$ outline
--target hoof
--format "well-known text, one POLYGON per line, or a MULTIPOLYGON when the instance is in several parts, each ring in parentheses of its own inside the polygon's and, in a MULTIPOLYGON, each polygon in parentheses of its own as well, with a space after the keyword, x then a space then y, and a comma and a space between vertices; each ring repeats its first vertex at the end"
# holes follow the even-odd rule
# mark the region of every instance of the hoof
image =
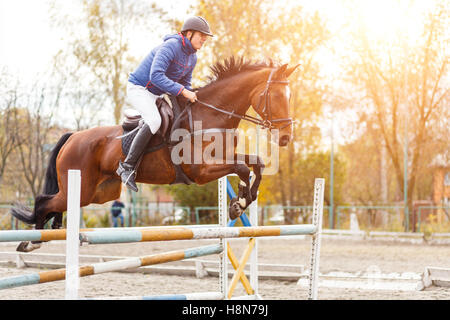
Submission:
POLYGON ((241 207, 239 203, 237 198, 233 198, 230 203, 229 212, 229 217, 232 221, 240 216, 241 216, 244 211, 241 207))
POLYGON ((41 243, 31 243, 28 241, 24 241, 20 243, 16 249, 16 251, 21 252, 30 252, 41 247, 41 243))
POLYGON ((23 241, 17 246, 16 251, 21 252, 28 252, 25 250, 29 243, 28 241, 23 241))

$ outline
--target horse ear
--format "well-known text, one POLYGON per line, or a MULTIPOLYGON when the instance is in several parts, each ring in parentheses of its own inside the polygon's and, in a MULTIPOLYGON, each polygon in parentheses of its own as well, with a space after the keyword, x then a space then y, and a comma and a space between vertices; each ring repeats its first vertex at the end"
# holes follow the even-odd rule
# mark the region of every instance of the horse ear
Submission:
POLYGON ((288 65, 289 64, 285 64, 283 65, 277 69, 274 75, 274 78, 281 78, 282 76, 285 72, 288 65))
POLYGON ((295 70, 299 65, 300 67, 300 64, 297 64, 297 65, 291 68, 287 68, 285 72, 285 75, 287 79, 295 70))

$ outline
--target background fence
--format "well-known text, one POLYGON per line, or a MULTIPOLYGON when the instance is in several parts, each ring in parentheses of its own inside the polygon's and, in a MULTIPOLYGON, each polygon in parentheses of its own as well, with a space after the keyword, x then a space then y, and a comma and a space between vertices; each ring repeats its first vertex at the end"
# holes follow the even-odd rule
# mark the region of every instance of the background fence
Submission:
MULTIPOLYGON (((333 219, 334 225, 330 225, 329 213, 330 207, 324 205, 323 218, 323 229, 350 229, 351 214, 355 214, 357 218, 359 229, 365 231, 378 231, 399 232, 404 231, 405 225, 404 206, 391 205, 393 206, 336 206, 333 219)), ((129 206, 123 210, 124 222, 124 227, 136 226, 186 224, 218 224, 218 207, 212 206, 206 206, 190 208, 176 205, 158 207, 153 204, 141 205, 129 206)), ((450 232, 450 206, 418 206, 411 214, 410 218, 411 232, 450 232), (444 221, 438 222, 437 218, 439 211, 444 217, 444 221)), ((312 206, 292 206, 269 205, 258 207, 259 225, 274 225, 311 223, 312 206)), ((82 218, 81 226, 90 228, 111 227, 112 223, 110 206, 104 205, 91 205, 82 209, 82 218)), ((6 230, 11 229, 29 229, 30 227, 12 217, 9 213, 11 205, 0 205, 0 229, 6 230)), ((45 226, 50 229, 51 221, 45 226)), ((66 215, 63 220, 65 225, 66 215)))

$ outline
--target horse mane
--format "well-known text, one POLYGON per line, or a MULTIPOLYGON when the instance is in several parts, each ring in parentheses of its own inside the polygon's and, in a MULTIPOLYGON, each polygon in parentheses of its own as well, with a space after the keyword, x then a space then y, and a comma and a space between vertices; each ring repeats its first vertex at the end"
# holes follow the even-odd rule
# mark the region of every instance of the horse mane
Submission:
POLYGON ((252 62, 251 60, 247 60, 243 57, 238 57, 232 56, 222 61, 223 62, 219 61, 210 67, 211 72, 212 70, 212 75, 208 77, 209 83, 205 85, 205 87, 214 83, 218 81, 226 79, 243 72, 250 71, 254 71, 259 70, 265 68, 273 68, 279 66, 271 59, 264 61, 252 62))

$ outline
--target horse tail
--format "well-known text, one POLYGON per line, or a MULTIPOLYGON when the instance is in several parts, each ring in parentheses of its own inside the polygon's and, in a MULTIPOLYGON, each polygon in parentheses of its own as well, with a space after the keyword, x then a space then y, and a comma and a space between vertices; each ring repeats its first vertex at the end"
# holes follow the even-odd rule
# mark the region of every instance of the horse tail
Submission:
POLYGON ((59 140, 52 151, 49 161, 45 176, 44 186, 43 190, 43 194, 37 196, 35 200, 34 210, 33 211, 29 208, 17 202, 16 202, 14 206, 10 212, 14 217, 23 222, 31 225, 36 223, 36 210, 40 208, 44 203, 53 198, 53 196, 59 192, 58 182, 57 178, 56 161, 58 154, 62 147, 73 133, 65 133, 59 140))
POLYGON ((58 181, 57 179, 56 160, 60 150, 62 147, 73 133, 68 133, 64 134, 57 143, 54 148, 51 154, 46 172, 44 185, 43 194, 48 195, 53 195, 59 192, 58 181))

